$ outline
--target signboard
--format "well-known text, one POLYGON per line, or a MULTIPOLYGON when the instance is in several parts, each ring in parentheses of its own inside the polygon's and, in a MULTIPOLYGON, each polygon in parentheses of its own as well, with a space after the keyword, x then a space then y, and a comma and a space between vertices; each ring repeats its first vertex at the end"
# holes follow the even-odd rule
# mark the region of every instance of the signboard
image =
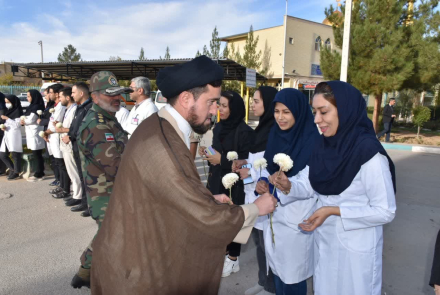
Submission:
POLYGON ((320 65, 314 64, 312 64, 311 67, 311 75, 313 75, 322 76, 322 72, 320 68, 320 65))
POLYGON ((256 86, 256 71, 255 69, 251 69, 247 68, 246 71, 246 87, 251 87, 255 88, 256 86))

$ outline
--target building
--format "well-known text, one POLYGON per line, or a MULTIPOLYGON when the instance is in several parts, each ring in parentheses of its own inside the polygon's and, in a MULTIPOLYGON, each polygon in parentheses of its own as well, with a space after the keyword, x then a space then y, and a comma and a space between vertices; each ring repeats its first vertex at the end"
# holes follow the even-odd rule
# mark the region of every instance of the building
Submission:
MULTIPOLYGON (((290 16, 285 16, 283 25, 272 27, 254 31, 254 38, 259 38, 257 50, 264 54, 265 50, 270 53, 270 59, 267 84, 280 87, 283 73, 283 60, 285 60, 284 88, 295 88, 300 90, 310 98, 313 94, 316 85, 324 80, 320 67, 320 51, 325 46, 331 49, 335 49, 339 51, 334 44, 333 30, 327 19, 323 23, 319 23, 303 19, 290 16), (285 57, 284 52, 284 43, 286 47, 285 57)), ((245 43, 248 36, 248 32, 220 38, 222 41, 227 42, 229 52, 233 51, 232 47, 243 55, 245 43)))

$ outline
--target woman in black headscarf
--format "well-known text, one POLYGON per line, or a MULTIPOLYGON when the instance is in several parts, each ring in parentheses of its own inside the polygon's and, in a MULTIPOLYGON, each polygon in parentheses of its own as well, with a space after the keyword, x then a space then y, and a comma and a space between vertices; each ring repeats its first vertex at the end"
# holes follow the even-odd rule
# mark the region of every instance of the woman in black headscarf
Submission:
POLYGON ((8 167, 10 172, 9 175, 8 180, 13 180, 18 178, 21 171, 21 163, 23 150, 22 145, 22 140, 20 118, 23 114, 23 111, 20 100, 14 95, 6 95, 6 102, 11 105, 11 106, 5 114, 0 116, 0 124, 5 124, 5 135, 0 146, 0 161, 8 167), (10 152, 12 153, 13 163, 9 157, 10 152))
MULTIPOLYGON (((224 187, 222 183, 222 178, 227 174, 232 172, 232 162, 227 159, 228 152, 235 151, 238 155, 238 159, 248 159, 249 151, 253 145, 255 137, 254 131, 244 122, 245 112, 245 106, 242 98, 238 93, 231 91, 222 92, 219 104, 220 121, 215 127, 213 131, 213 138, 212 149, 216 152, 212 155, 205 153, 206 147, 200 147, 199 153, 205 156, 209 164, 208 188, 212 194, 224 194, 229 195, 229 190, 224 187)), ((228 245, 227 251, 230 253, 225 259, 225 264, 222 277, 228 276, 233 272, 239 271, 238 260, 240 253, 241 245, 236 243, 232 243, 228 245)), ((235 205, 243 205, 245 200, 244 186, 243 181, 239 180, 232 188, 232 200, 235 205)))
MULTIPOLYGON (((7 111, 7 108, 5 102, 5 96, 1 91, 0 93, 0 116, 4 115, 7 111)), ((6 174, 6 166, 1 160, 0 162, 0 176, 2 176, 6 174)), ((2 140, 4 135, 4 131, 0 129, 0 143, 2 140)), ((2 124, 1 122, 0 124, 2 124)))
POLYGON ((27 94, 27 98, 30 103, 26 110, 24 120, 21 120, 21 125, 25 125, 26 135, 26 140, 27 146, 32 152, 37 162, 35 174, 27 179, 32 182, 43 179, 45 175, 44 172, 44 162, 42 154, 43 150, 45 146, 43 138, 39 136, 39 132, 43 131, 45 127, 38 125, 37 121, 43 113, 45 107, 43 99, 40 92, 37 90, 29 90, 27 94))
MULTIPOLYGON (((272 103, 277 93, 277 89, 269 86, 261 86, 255 92, 253 97, 252 108, 254 115, 259 118, 259 123, 255 130, 255 141, 249 152, 249 156, 247 160, 240 160, 234 161, 233 171, 239 173, 242 180, 251 177, 253 182, 244 185, 245 195, 245 203, 248 204, 252 203, 258 198, 258 194, 255 194, 255 187, 260 175, 260 169, 254 169, 253 164, 256 159, 263 158, 267 143, 270 131, 275 121, 273 113, 273 107, 272 103), (245 164, 248 168, 242 168, 245 164)), ((263 224, 267 217, 263 216, 258 218, 252 231, 252 236, 256 245, 258 268, 258 284, 247 290, 245 294, 256 294, 263 290, 270 293, 275 293, 275 286, 272 271, 267 272, 265 251, 263 235, 263 224)))

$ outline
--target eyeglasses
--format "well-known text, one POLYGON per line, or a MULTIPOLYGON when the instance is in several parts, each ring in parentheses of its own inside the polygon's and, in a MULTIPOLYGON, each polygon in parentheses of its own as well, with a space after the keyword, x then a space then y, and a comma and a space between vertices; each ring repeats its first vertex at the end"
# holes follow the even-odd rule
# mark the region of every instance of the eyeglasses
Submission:
POLYGON ((129 88, 135 91, 135 90, 139 88, 135 87, 132 87, 130 86, 129 88))

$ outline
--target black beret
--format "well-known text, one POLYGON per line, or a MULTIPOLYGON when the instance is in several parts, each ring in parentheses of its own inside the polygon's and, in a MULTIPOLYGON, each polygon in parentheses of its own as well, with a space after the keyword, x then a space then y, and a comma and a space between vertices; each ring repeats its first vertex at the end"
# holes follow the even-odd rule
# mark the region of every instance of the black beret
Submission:
POLYGON ((203 86, 209 83, 223 79, 224 75, 223 68, 207 56, 203 55, 188 62, 174 66, 161 69, 158 74, 156 79, 156 83, 163 96, 167 98, 172 98, 177 96, 184 91, 197 87, 203 86))

